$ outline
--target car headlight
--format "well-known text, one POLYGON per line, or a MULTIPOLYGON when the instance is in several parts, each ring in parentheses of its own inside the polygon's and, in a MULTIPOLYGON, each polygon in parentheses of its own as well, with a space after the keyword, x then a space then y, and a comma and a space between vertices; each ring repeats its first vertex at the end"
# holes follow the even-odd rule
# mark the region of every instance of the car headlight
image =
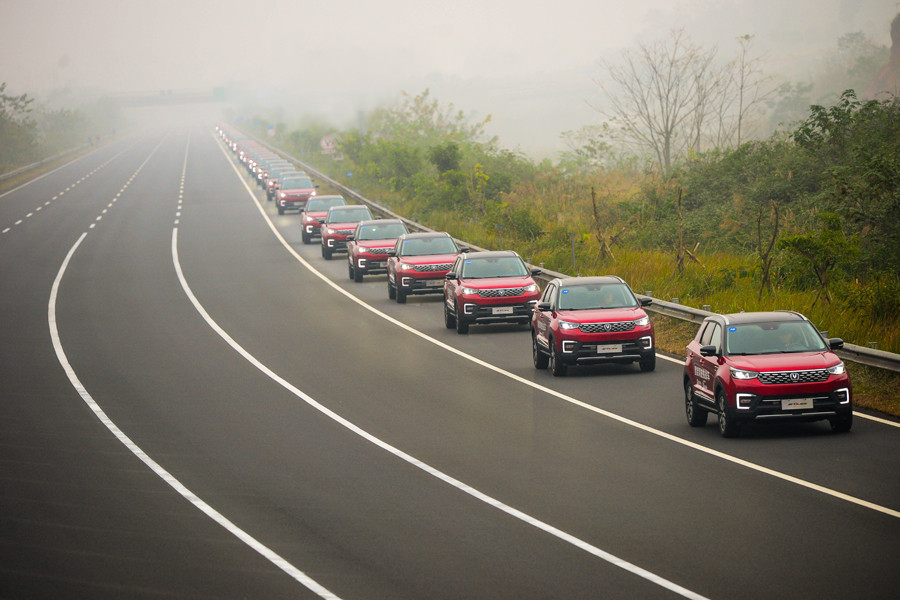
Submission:
POLYGON ((282 199, 286 198, 287 194, 285 192, 281 192, 279 195, 282 199))
POLYGON ((399 269, 404 270, 414 270, 414 265, 409 264, 401 262, 398 265, 399 269))
POLYGON ((827 368, 828 373, 836 375, 844 374, 845 370, 845 366, 843 362, 839 362, 839 363, 833 366, 827 368))
POLYGON ((330 235, 334 233, 334 232, 331 228, 325 227, 323 226, 324 233, 327 235, 330 235))
POLYGON ((732 367, 730 371, 732 378, 741 380, 745 380, 754 379, 758 376, 758 372, 737 369, 732 367))
POLYGON ((570 330, 579 328, 580 324, 579 323, 564 321, 560 320, 559 325, 560 329, 566 330, 570 330))
POLYGON ((537 284, 532 284, 524 288, 525 293, 526 292, 533 292, 538 291, 538 287, 537 284))
POLYGON ((478 290, 472 288, 462 287, 460 290, 461 293, 465 295, 474 295, 478 293, 478 290))
POLYGON ((635 320, 634 322, 636 326, 646 326, 648 325, 650 321, 648 316, 643 316, 645 317, 635 320))

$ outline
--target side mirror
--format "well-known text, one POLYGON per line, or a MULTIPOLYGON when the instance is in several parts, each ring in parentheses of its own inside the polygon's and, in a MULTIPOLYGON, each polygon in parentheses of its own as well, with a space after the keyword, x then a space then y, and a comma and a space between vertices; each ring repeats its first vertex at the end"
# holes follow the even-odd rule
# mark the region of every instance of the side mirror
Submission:
POLYGON ((700 347, 700 354, 703 356, 714 356, 717 354, 717 350, 716 346, 710 345, 700 347))
POLYGON ((395 249, 389 249, 387 253, 389 257, 396 257, 397 255, 397 253, 395 249))
POLYGON ((445 278, 448 280, 457 280, 458 278, 456 273, 451 271, 446 274, 445 278))
POLYGON ((538 268, 532 268, 531 271, 531 275, 534 276, 539 275, 542 271, 542 269, 538 268))
POLYGON ((469 252, 471 248, 464 246, 463 247, 459 247, 458 252, 459 253, 469 252))
POLYGON ((539 311, 550 311, 552 307, 550 303, 548 302, 540 302, 536 305, 536 309, 539 311))
POLYGON ((844 343, 841 338, 829 338, 828 343, 831 350, 834 350, 843 348, 844 343))
POLYGON ((354 240, 354 236, 352 234, 347 236, 346 241, 352 241, 354 240))
POLYGON ((652 298, 641 298, 640 300, 640 304, 643 308, 652 304, 652 298))

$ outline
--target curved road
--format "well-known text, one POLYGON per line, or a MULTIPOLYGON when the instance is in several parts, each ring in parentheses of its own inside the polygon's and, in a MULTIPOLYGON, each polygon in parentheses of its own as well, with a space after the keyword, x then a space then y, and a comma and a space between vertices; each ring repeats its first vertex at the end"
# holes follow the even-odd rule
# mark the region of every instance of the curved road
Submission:
POLYGON ((296 214, 278 216, 208 127, 165 129, 116 141, 0 197, 0 598, 568 598, 895 598, 900 585, 900 432, 896 423, 860 417, 849 435, 832 435, 824 422, 751 429, 738 440, 722 440, 712 424, 696 431, 684 423, 678 360, 659 360, 654 373, 642 374, 636 366, 573 368, 565 379, 532 368, 528 330, 512 326, 473 327, 467 337, 443 328, 440 297, 414 297, 404 306, 388 300, 384 275, 351 282, 343 255, 325 262, 316 247, 301 244, 296 214))

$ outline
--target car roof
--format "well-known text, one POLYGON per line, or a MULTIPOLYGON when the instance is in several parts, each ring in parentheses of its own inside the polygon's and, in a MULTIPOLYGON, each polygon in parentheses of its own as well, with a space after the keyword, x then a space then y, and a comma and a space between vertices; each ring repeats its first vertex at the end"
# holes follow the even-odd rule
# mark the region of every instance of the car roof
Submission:
POLYGON ((451 237, 449 233, 445 232, 410 232, 401 236, 401 239, 417 239, 428 238, 447 237, 451 237))
POLYGON ((722 315, 726 323, 733 324, 759 323, 766 322, 787 322, 808 321, 808 319, 801 314, 793 311, 768 311, 766 312, 752 312, 734 313, 722 315))
POLYGON ((371 220, 364 220, 359 222, 359 226, 375 225, 396 224, 402 224, 402 221, 399 219, 373 219, 371 220))
POLYGON ((509 250, 504 250, 500 251, 490 251, 472 252, 464 253, 461 255, 469 259, 473 258, 482 259, 505 257, 520 257, 515 251, 509 250))
POLYGON ((617 276, 588 276, 584 277, 566 277, 557 279, 561 287, 566 287, 582 285, 613 284, 625 284, 624 280, 617 276))

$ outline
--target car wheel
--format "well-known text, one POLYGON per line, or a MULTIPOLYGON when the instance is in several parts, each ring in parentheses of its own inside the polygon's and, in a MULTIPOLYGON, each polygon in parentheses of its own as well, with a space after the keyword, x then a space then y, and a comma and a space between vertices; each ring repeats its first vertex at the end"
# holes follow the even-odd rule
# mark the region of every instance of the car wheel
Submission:
POLYGON ((718 416, 718 420, 719 430, 722 437, 729 438, 737 437, 741 428, 732 415, 730 415, 727 409, 727 404, 724 390, 718 390, 716 397, 716 401, 718 416))
POLYGON ((469 329, 469 324, 459 315, 458 311, 454 311, 455 319, 456 330, 458 334, 467 334, 469 329))
POLYGON ((533 357, 533 361, 535 369, 545 369, 548 367, 549 357, 541 351, 535 334, 532 332, 533 357))
POLYGON ((550 354, 548 358, 548 366, 553 375, 558 377, 565 376, 567 372, 567 365, 563 362, 559 351, 556 349, 555 340, 549 337, 548 342, 550 349, 550 354))
POLYGON ((359 283, 363 281, 364 274, 358 269, 353 269, 353 278, 356 283, 359 283))
POLYGON ((407 294, 402 288, 398 286, 396 290, 396 299, 397 303, 401 304, 406 303, 407 298, 407 294))
POLYGON ((847 415, 833 418, 829 420, 832 431, 836 433, 844 433, 849 432, 852 426, 852 413, 847 415))
POLYGON ((444 298, 444 315, 445 327, 448 329, 454 329, 456 326, 456 320, 454 314, 451 313, 448 307, 446 298, 444 298))
POLYGON ((284 215, 285 213, 285 208, 279 205, 277 206, 278 214, 280 215, 284 215))
POLYGON ((688 424, 692 427, 701 427, 706 425, 708 415, 707 411, 699 407, 694 396, 690 380, 687 377, 684 381, 685 405, 685 412, 688 424))
POLYGON ((355 275, 354 270, 352 263, 353 262, 348 262, 348 278, 352 280, 355 279, 355 275))
POLYGON ((311 238, 309 234, 304 230, 301 233, 302 243, 307 245, 311 243, 311 238))
POLYGON ((326 247, 327 246, 322 246, 322 256, 327 260, 332 260, 332 250, 326 247))
POLYGON ((388 291, 388 296, 390 300, 392 300, 396 299, 396 287, 392 284, 390 280, 389 279, 387 283, 388 291))
POLYGON ((642 372, 651 372, 655 370, 656 362, 656 357, 655 353, 641 359, 640 360, 639 364, 642 372))

